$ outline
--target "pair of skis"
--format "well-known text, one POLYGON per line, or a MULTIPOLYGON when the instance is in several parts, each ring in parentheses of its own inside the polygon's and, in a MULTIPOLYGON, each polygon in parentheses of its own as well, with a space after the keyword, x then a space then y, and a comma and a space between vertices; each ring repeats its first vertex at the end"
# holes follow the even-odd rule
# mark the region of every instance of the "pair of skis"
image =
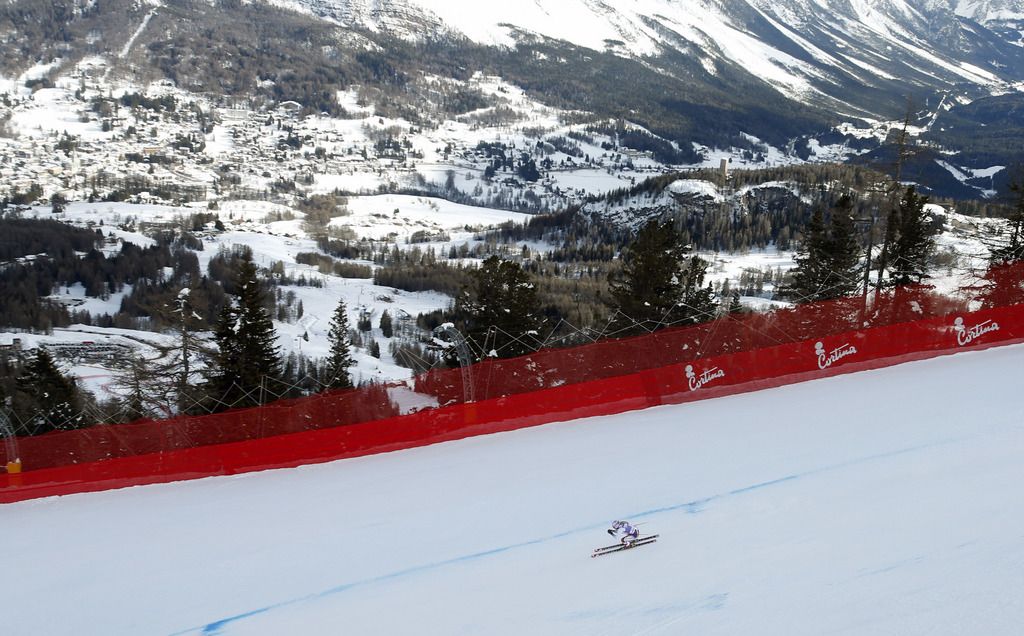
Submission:
POLYGON ((614 545, 597 548, 591 554, 592 558, 626 550, 633 549, 645 545, 656 542, 659 535, 655 534, 638 538, 637 540, 628 545, 620 543, 614 545))

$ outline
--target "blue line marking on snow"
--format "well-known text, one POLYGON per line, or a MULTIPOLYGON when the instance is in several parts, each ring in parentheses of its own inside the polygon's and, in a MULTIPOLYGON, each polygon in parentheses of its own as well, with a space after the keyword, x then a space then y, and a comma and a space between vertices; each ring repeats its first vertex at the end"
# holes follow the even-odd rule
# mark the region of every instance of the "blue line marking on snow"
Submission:
POLYGON ((263 613, 307 601, 326 597, 355 588, 369 585, 447 566, 479 559, 573 535, 585 530, 593 530, 597 525, 586 528, 572 530, 541 538, 436 562, 429 563, 363 580, 345 584, 314 594, 286 601, 215 621, 201 627, 188 629, 180 632, 176 632, 171 636, 183 636, 187 634, 200 634, 204 636, 215 636, 222 633, 223 629, 230 624, 263 613))
MULTIPOLYGON (((740 495, 823 473, 831 472, 857 465, 885 459, 964 441, 976 436, 965 436, 957 438, 952 438, 918 446, 914 446, 869 456, 852 459, 848 461, 787 476, 732 490, 724 494, 714 495, 701 499, 688 502, 625 515, 631 518, 644 518, 667 512, 672 512, 684 510, 692 515, 701 512, 707 504, 729 497, 740 495)), ((590 530, 594 528, 587 528, 583 530, 590 530)))
POLYGON ((801 477, 801 475, 791 475, 785 477, 738 489, 731 491, 728 495, 737 495, 765 488, 789 481, 795 480, 801 477))
POLYGON ((269 606, 242 614, 237 616, 211 623, 204 627, 201 632, 204 636, 214 636, 220 633, 223 627, 232 622, 267 612, 289 603, 283 603, 281 604, 269 606))
MULTIPOLYGON (((176 632, 170 636, 200 635, 205 636, 217 636, 230 624, 271 611, 309 601, 327 597, 353 589, 449 566, 469 562, 536 545, 604 527, 605 523, 601 523, 566 531, 544 537, 422 565, 340 585, 321 592, 288 600, 215 621, 203 626, 176 632)), ((700 499, 635 513, 624 515, 630 518, 644 518, 667 512, 684 510, 694 515, 712 502, 783 484, 807 477, 838 470, 856 465, 903 455, 963 441, 977 436, 965 436, 853 459, 837 464, 779 478, 736 489, 723 494, 714 495, 700 499)))

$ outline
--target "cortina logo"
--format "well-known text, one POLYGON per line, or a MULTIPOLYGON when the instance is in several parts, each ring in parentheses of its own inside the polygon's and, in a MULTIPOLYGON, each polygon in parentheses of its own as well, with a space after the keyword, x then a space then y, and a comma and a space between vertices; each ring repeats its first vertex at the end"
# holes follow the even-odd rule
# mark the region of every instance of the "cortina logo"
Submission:
POLYGON ((856 347, 846 344, 836 348, 829 353, 826 353, 823 342, 817 342, 815 348, 817 359, 818 367, 823 370, 830 367, 836 362, 846 357, 857 353, 856 347))
POLYGON ((1000 327, 998 323, 990 320, 981 323, 968 328, 965 327, 965 320, 961 317, 956 317, 954 324, 954 328, 957 333, 957 341, 960 346, 966 346, 981 336, 987 333, 999 331, 1000 327))
POLYGON ((692 365, 687 365, 685 371, 688 380, 688 384, 691 391, 695 391, 706 385, 714 380, 722 378, 726 375, 725 371, 716 367, 703 371, 698 378, 692 365))

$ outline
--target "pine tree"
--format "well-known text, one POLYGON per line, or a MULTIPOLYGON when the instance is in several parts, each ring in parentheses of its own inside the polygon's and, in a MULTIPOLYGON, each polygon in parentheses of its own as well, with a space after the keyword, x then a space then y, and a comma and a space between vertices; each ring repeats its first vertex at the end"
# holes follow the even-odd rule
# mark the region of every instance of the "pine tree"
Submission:
POLYGON ((66 209, 68 201, 64 196, 59 193, 56 193, 51 196, 51 210, 53 214, 58 214, 63 213, 66 209))
POLYGON ((81 395, 73 380, 63 375, 57 367, 51 355, 44 348, 38 348, 35 357, 27 363, 22 374, 16 381, 16 393, 13 406, 17 418, 27 425, 29 434, 39 434, 55 430, 69 430, 82 427, 85 423, 81 412, 83 404, 81 395))
POLYGON ((651 221, 642 228, 623 255, 624 265, 620 276, 609 279, 614 308, 620 313, 611 326, 612 334, 619 335, 642 333, 680 322, 701 322, 714 317, 715 308, 712 288, 703 284, 708 264, 697 256, 688 256, 690 248, 683 243, 682 236, 671 222, 651 221))
POLYGON ((324 383, 329 389, 344 389, 353 387, 348 370, 354 364, 351 355, 351 344, 349 340, 349 326, 346 306, 343 300, 339 300, 331 321, 328 336, 330 351, 325 367, 324 375, 326 379, 324 383))
POLYGON ((832 211, 830 221, 830 238, 831 266, 834 277, 832 282, 835 298, 853 295, 860 289, 862 272, 861 255, 862 250, 854 214, 855 202, 850 195, 844 194, 837 202, 832 211))
POLYGON ((213 399, 217 401, 214 408, 218 410, 235 406, 242 393, 240 381, 236 374, 241 362, 240 344, 237 333, 238 331, 239 311, 233 299, 228 299, 218 316, 213 332, 218 351, 213 362, 215 372, 210 381, 210 389, 213 399))
POLYGON ((920 284, 924 279, 928 278, 927 265, 934 248, 933 232, 928 224, 928 216, 923 207, 928 203, 928 198, 917 194, 914 186, 909 186, 900 200, 887 230, 893 234, 890 238, 891 261, 890 272, 892 283, 898 285, 920 284))
POLYGON ((1004 306, 1014 304, 1024 304, 1024 183, 1016 180, 1010 184, 1010 189, 1016 196, 1011 213, 1008 217, 1009 235, 1006 244, 992 249, 988 266, 979 284, 968 290, 978 292, 978 299, 985 308, 1004 306))
POLYGON ((624 263, 621 275, 616 279, 610 280, 610 290, 616 309, 624 315, 617 323, 617 332, 628 324, 645 325, 644 329, 627 328, 629 333, 646 330, 653 330, 654 325, 660 325, 674 308, 680 293, 678 280, 676 273, 686 252, 679 236, 672 224, 651 221, 642 228, 621 257, 624 263))
POLYGON ((977 292, 977 298, 981 303, 982 307, 989 308, 1020 304, 1024 304, 1024 259, 1014 261, 993 260, 989 264, 980 283, 968 290, 977 292))
POLYGON ((716 313, 716 305, 713 288, 710 284, 704 285, 705 276, 709 263, 696 255, 684 259, 682 268, 677 276, 680 284, 681 296, 677 304, 676 310, 673 314, 674 322, 693 323, 705 322, 714 318, 716 313))
POLYGON ((786 293, 800 302, 811 300, 817 300, 826 288, 826 282, 828 277, 827 260, 827 239, 824 214, 821 208, 816 208, 804 232, 804 239, 794 260, 796 264, 792 274, 792 283, 786 293))
POLYGON ((854 203, 851 197, 845 195, 839 199, 831 213, 828 226, 821 208, 815 211, 805 231, 805 237, 795 261, 797 265, 793 272, 793 280, 786 293, 800 302, 822 301, 849 296, 859 288, 859 246, 853 214, 854 203))
POLYGON ((219 317, 214 334, 219 350, 217 358, 217 373, 213 383, 214 397, 230 408, 252 406, 267 402, 272 394, 264 390, 279 379, 280 363, 275 330, 267 307, 267 295, 258 278, 256 266, 247 255, 238 260, 237 273, 234 279, 235 298, 226 304, 219 317))
POLYGON ((1011 213, 1008 217, 1009 227, 1009 235, 1007 244, 992 250, 991 260, 993 264, 1009 264, 1024 260, 1024 181, 1016 180, 1008 186, 1015 196, 1011 213))
POLYGON ((380 327, 383 337, 388 338, 393 337, 393 322, 389 312, 385 310, 382 314, 380 320, 380 327))
POLYGON ((488 356, 492 350, 500 357, 514 357, 534 351, 540 343, 538 332, 541 322, 541 312, 536 287, 528 273, 517 263, 492 256, 483 262, 479 268, 471 273, 471 284, 462 290, 456 300, 454 310, 464 329, 464 335, 481 347, 486 347, 484 354, 488 356))

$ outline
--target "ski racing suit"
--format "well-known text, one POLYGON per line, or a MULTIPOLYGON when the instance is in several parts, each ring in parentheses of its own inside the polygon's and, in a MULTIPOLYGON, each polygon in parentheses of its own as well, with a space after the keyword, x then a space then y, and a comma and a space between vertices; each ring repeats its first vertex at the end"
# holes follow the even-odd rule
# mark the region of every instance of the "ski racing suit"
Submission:
POLYGON ((606 531, 613 537, 621 536, 621 543, 626 546, 630 546, 636 541, 639 536, 639 530, 627 521, 617 521, 613 522, 612 527, 606 531))

